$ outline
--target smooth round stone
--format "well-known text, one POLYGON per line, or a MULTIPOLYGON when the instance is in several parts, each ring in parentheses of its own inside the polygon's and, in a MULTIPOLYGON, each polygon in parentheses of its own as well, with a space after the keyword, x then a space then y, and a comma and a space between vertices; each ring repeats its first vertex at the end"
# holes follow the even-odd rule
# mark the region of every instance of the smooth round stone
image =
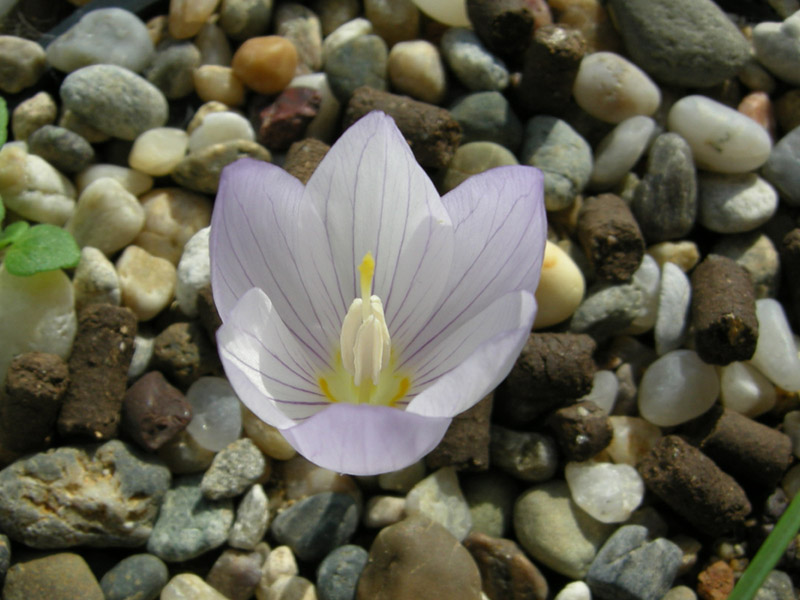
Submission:
POLYGON ((364 0, 364 9, 365 17, 372 23, 375 33, 384 39, 388 46, 393 46, 404 41, 413 40, 419 36, 420 20, 420 13, 411 0, 364 0))
POLYGON ((199 98, 205 102, 217 101, 231 107, 243 104, 245 96, 245 88, 243 83, 230 67, 217 65, 203 65, 193 71, 194 88, 199 98))
POLYGON ((454 27, 467 27, 471 26, 466 9, 466 3, 461 0, 412 0, 419 9, 434 20, 440 23, 454 27))
POLYGON ((47 67, 46 55, 41 46, 36 42, 15 36, 5 35, 0 35, 0 63, 4 65, 0 74, 0 91, 9 94, 14 94, 37 83, 47 67))
POLYGON ((719 382, 715 367, 703 362, 694 350, 674 350, 663 355, 649 366, 643 376, 639 386, 638 405, 641 416, 657 426, 668 427, 684 423, 705 413, 715 402, 719 394, 719 382))
POLYGON ((217 453, 209 468, 204 475, 200 485, 205 497, 214 500, 239 496, 258 481, 268 477, 268 465, 263 455, 254 443, 248 438, 243 438, 233 442, 217 453))
POLYGON ((199 293, 210 281, 209 238, 210 227, 205 227, 197 232, 185 245, 177 270, 176 298, 180 310, 189 317, 194 318, 198 316, 197 301, 199 293))
POLYGON ((186 97, 194 91, 193 71, 201 65, 201 56, 200 51, 194 44, 186 42, 169 45, 158 51, 145 73, 147 80, 163 92, 166 98, 172 100, 186 97))
POLYGON ((661 96, 659 89, 641 69, 623 57, 613 52, 594 52, 583 57, 573 85, 573 95, 578 105, 591 115, 604 122, 619 123, 631 117, 639 115, 650 116, 657 110, 660 104, 661 96))
POLYGON ((74 236, 79 246, 90 246, 98 249, 109 256, 132 242, 143 228, 145 221, 145 211, 138 199, 126 190, 116 179, 102 178, 93 182, 81 192, 73 215, 64 227, 74 236))
POLYGON ((721 233, 738 233, 752 230, 767 222, 777 210, 778 202, 778 194, 772 186, 754 173, 735 175, 701 173, 698 178, 699 222, 709 229, 721 233))
POLYGON ((515 533, 520 544, 534 559, 561 574, 574 579, 583 578, 601 545, 614 530, 613 526, 598 521, 582 510, 572 501, 567 483, 563 481, 551 481, 532 488, 522 494, 515 503, 513 520, 515 533))
POLYGON ((447 192, 456 187, 471 176, 500 166, 517 165, 517 160, 513 153, 505 147, 495 143, 486 141, 479 141, 463 144, 458 147, 445 172, 442 184, 442 191, 447 192))
POLYGON ((321 101, 316 116, 310 121, 305 130, 305 136, 319 139, 327 143, 331 142, 335 139, 337 130, 341 105, 334 94, 328 83, 327 75, 323 73, 313 73, 295 77, 288 87, 302 87, 314 89, 321 95, 321 101))
POLYGON ((188 388, 186 395, 186 399, 192 407, 193 417, 186 429, 189 434, 204 448, 214 451, 220 451, 238 438, 241 432, 241 411, 239 405, 239 400, 229 383, 224 378, 216 377, 201 377, 188 388))
MULTIPOLYGON (((200 52, 200 65, 210 65, 229 66, 232 59, 233 52, 225 32, 215 23, 206 22, 200 31, 193 41, 194 44, 200 52)), ((235 2, 226 2, 226 5, 231 4, 235 4, 235 2)))
POLYGON ((506 88, 509 83, 509 73, 503 61, 491 54, 472 30, 455 27, 445 32, 441 40, 441 51, 446 62, 461 83, 470 90, 477 91, 495 90, 500 91, 506 88))
POLYGON ((185 131, 181 129, 165 127, 159 127, 147 131, 139 135, 134 142, 128 157, 128 164, 134 169, 152 176, 161 176, 169 174, 185 156, 188 146, 188 137, 185 131))
POLYGON ((88 167, 76 175, 75 182, 79 193, 95 181, 102 178, 112 178, 119 182, 127 191, 135 196, 139 196, 152 188, 153 184, 153 178, 147 174, 125 167, 109 164, 96 164, 88 167))
POLYGON ((69 73, 85 66, 96 64, 112 64, 127 68, 135 72, 141 72, 152 60, 154 53, 154 47, 146 26, 134 13, 118 8, 99 8, 86 13, 78 22, 50 43, 47 47, 47 60, 50 65, 61 71, 69 73))
POLYGON ((683 240, 674 242, 663 242, 647 247, 647 254, 651 255, 661 267, 668 262, 674 263, 685 273, 690 271, 699 263, 700 257, 699 251, 696 243, 690 240, 683 240))
POLYGON ((591 591, 587 584, 582 581, 572 581, 559 591, 554 600, 591 600, 592 596, 591 591))
POLYGON ((168 21, 169 35, 175 39, 186 39, 195 36, 213 13, 219 3, 219 0, 170 0, 168 21))
POLYGON ((617 464, 624 464, 635 467, 638 463, 650 450, 662 436, 661 430, 656 426, 639 417, 613 415, 608 418, 613 431, 612 440, 605 450, 613 461, 617 464))
POLYGON ((0 346, 0 386, 5 380, 7 369, 14 356, 25 352, 40 351, 55 354, 65 359, 69 356, 77 328, 77 320, 74 308, 74 296, 72 284, 66 274, 60 269, 23 277, 10 274, 0 264, 0 314, 4 315, 0 322, 0 338, 3 342, 0 346))
POLYGON ((599 521, 605 523, 620 523, 626 521, 642 502, 645 489, 643 480, 634 467, 626 464, 614 464, 607 462, 568 462, 565 467, 565 476, 573 501, 590 515, 599 521))
POLYGON ((723 406, 752 418, 756 417, 772 409, 776 403, 777 397, 774 385, 752 365, 742 362, 734 362, 720 368, 720 399, 723 406))
POLYGON ((535 329, 542 329, 562 322, 570 318, 583 300, 585 289, 585 280, 581 271, 569 255, 556 244, 548 240, 546 244, 540 279, 535 294, 538 308, 533 327, 535 329))
POLYGON ((104 595, 89 566, 80 555, 72 553, 56 553, 44 557, 17 563, 9 569, 3 590, 5 600, 31 600, 38 598, 53 600, 68 600, 74 598, 85 600, 104 600, 104 595))
POLYGON ((248 157, 258 160, 269 162, 273 156, 266 148, 255 142, 246 140, 232 140, 203 148, 197 152, 188 154, 177 166, 171 174, 173 180, 181 186, 199 192, 207 194, 216 194, 222 169, 229 164, 241 158, 248 157))
POLYGON ((238 549, 253 550, 263 539, 269 523, 269 500, 266 493, 260 484, 255 484, 247 492, 238 505, 234 522, 228 537, 228 545, 238 549))
POLYGON ((20 102, 11 114, 11 130, 15 140, 23 141, 27 140, 28 136, 44 125, 54 124, 58 115, 58 108, 52 96, 46 92, 42 91, 27 99, 20 102))
POLYGON ((691 297, 691 285, 689 279, 682 269, 672 262, 666 262, 662 267, 661 282, 658 297, 657 315, 654 334, 656 351, 660 356, 679 348, 683 343, 688 325, 688 320, 691 297))
POLYGON ((123 305, 132 310, 139 321, 146 321, 153 318, 170 304, 174 296, 174 292, 176 276, 174 265, 167 260, 152 255, 145 250, 135 245, 128 245, 116 262, 116 267, 119 278, 123 305))
POLYGON ((394 89, 399 93, 408 95, 419 100, 433 104, 438 104, 444 97, 446 90, 446 75, 443 63, 436 46, 425 40, 402 41, 394 45, 389 53, 387 65, 389 79, 394 89))
POLYGON ((242 404, 242 422, 245 434, 252 439, 264 454, 269 457, 282 461, 286 461, 292 458, 296 455, 296 451, 285 439, 278 429, 266 424, 242 404))
POLYGON ((159 598, 161 600, 230 600, 204 581, 198 576, 192 573, 181 573, 173 577, 163 589, 159 598))
POLYGON ((66 173, 75 173, 87 167, 94 160, 95 152, 87 140, 78 134, 68 129, 53 125, 45 125, 32 133, 27 140, 29 152, 42 157, 59 170, 66 173))
POLYGON ((96 128, 106 134, 126 140, 133 140, 141 133, 149 129, 162 126, 166 123, 168 115, 168 103, 162 92, 148 81, 129 70, 115 65, 102 64, 84 67, 69 74, 61 85, 60 93, 64 106, 88 121, 96 128))
POLYGON ((121 305, 121 293, 118 276, 113 264, 102 251, 92 247, 87 246, 82 248, 80 261, 77 266, 73 278, 73 284, 75 296, 75 304, 77 311, 88 304, 97 303, 105 303, 117 306, 121 305))
POLYGON ((603 138, 595 150, 594 155, 594 163, 590 181, 592 187, 598 189, 608 189, 619 183, 628 172, 633 168, 643 155, 657 133, 658 128, 654 120, 646 116, 639 115, 625 119, 603 138))
POLYGON ((317 593, 320 600, 354 600, 359 577, 367 562, 369 554, 364 548, 354 545, 345 545, 336 549, 325 557, 317 569, 317 593))
POLYGON ((763 176, 780 191, 782 200, 792 207, 800 206, 800 171, 796 168, 800 155, 800 127, 797 127, 781 138, 773 148, 763 169, 763 176))
POLYGON ((750 362, 773 383, 789 392, 800 391, 800 360, 787 318, 781 304, 772 298, 764 298, 756 301, 756 314, 759 324, 759 332, 756 350, 750 362))
POLYGON ((357 88, 365 85, 380 90, 387 90, 387 70, 388 52, 386 44, 379 36, 370 34, 355 37, 343 43, 330 52, 325 61, 325 72, 328 78, 328 82, 337 99, 342 102, 347 102, 357 88))
POLYGON ((7 143, 0 151, 0 196, 7 207, 25 219, 62 226, 72 214, 75 208, 75 189, 71 182, 41 157, 26 152, 21 146, 7 143))
POLYGON ((231 65, 234 73, 247 87, 260 94, 270 95, 282 91, 288 84, 294 75, 298 60, 297 52, 293 44, 285 38, 273 35, 250 38, 239 47, 234 54, 231 65))
POLYGON ((275 33, 287 39, 294 45, 298 55, 298 64, 301 65, 301 69, 316 72, 322 68, 322 37, 321 24, 318 16, 309 8, 297 3, 280 3, 277 8, 274 21, 275 33))
POLYGON ((643 305, 643 295, 639 287, 633 284, 611 285, 602 283, 595 285, 589 289, 587 295, 572 316, 569 326, 569 330, 574 333, 586 333, 598 340, 604 340, 617 334, 631 325, 636 318, 641 314, 643 305))
POLYGON ((251 141, 255 140, 255 133, 249 121, 239 114, 229 111, 210 113, 203 119, 201 123, 189 136, 188 148, 190 152, 196 152, 214 144, 241 139, 251 141))
POLYGON ((496 91, 470 93, 454 103, 449 110, 452 117, 458 122, 462 129, 462 144, 477 141, 488 141, 498 143, 514 151, 518 149, 522 140, 523 127, 521 122, 510 106, 504 95, 496 91))
POLYGON ((641 291, 642 299, 640 312, 634 319, 626 332, 637 335, 648 331, 654 327, 657 318, 658 298, 660 286, 660 268, 657 262, 649 255, 645 254, 639 266, 632 276, 631 283, 641 291))
POLYGON ((68 108, 64 108, 61 112, 61 116, 57 124, 72 131, 79 134, 92 144, 103 143, 110 140, 111 136, 95 127, 90 121, 84 117, 77 114, 68 108))
POLYGON ((776 248, 769 236, 758 231, 741 234, 730 235, 722 237, 718 243, 713 246, 712 252, 731 258, 746 269, 749 273, 755 287, 755 295, 757 299, 775 296, 780 282, 780 258, 776 248))
POLYGON ((406 516, 405 509, 405 499, 401 497, 377 495, 371 497, 367 502, 362 520, 365 527, 379 529, 391 525, 400 521, 406 516))
POLYGON ((597 370, 593 377, 592 389, 588 394, 580 398, 579 401, 591 401, 600 408, 607 414, 611 414, 615 404, 617 395, 619 388, 619 382, 613 371, 605 370, 597 370))
POLYGON ((174 437, 158 449, 158 456, 168 467, 173 474, 188 474, 201 472, 208 468, 214 458, 215 453, 199 445, 192 436, 184 430, 180 432, 174 437))
POLYGON ((721 103, 704 96, 692 95, 683 98, 674 104, 669 112, 667 120, 669 129, 681 135, 690 146, 696 165, 700 168, 723 173, 741 173, 753 170, 761 166, 769 158, 772 145, 769 135, 758 123, 739 112, 721 103))
POLYGON ((543 171, 544 181, 545 203, 547 210, 559 210, 570 206, 589 181, 592 170, 592 153, 589 145, 584 138, 565 121, 551 116, 535 116, 526 123, 523 145, 520 155, 521 163, 537 167, 543 171))
POLYGON ((442 525, 459 541, 466 537, 472 526, 472 522, 469 507, 461 491, 456 473, 453 467, 444 467, 433 473, 415 485, 406 496, 406 513, 410 515, 422 515, 442 525))
POLYGON ((268 28, 272 14, 273 0, 225 0, 219 8, 219 26, 228 36, 235 40, 245 40, 263 34, 268 28))
POLYGON ((289 460, 278 464, 284 485, 285 495, 285 500, 289 502, 324 492, 336 492, 351 495, 359 507, 363 505, 362 491, 351 476, 334 472, 315 465, 298 454, 289 460))
POLYGON ((752 34, 753 46, 757 60, 765 66, 775 75, 791 85, 796 86, 800 85, 800 14, 796 13, 781 22, 762 22, 753 27, 752 34))
POLYGON ((154 555, 145 553, 132 555, 122 560, 106 573, 99 582, 106 600, 130 600, 134 598, 141 600, 155 600, 168 581, 168 569, 164 562, 154 555))
POLYGON ((368 35, 373 33, 373 28, 371 22, 364 18, 359 17, 346 22, 340 25, 323 39, 323 58, 326 63, 328 57, 339 47, 359 36, 368 35))

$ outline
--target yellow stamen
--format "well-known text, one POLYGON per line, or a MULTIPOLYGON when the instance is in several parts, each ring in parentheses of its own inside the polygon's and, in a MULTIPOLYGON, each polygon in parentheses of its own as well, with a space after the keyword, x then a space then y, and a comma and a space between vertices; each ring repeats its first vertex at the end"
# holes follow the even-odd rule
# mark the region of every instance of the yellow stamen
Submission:
POLYGON ((358 268, 360 275, 360 283, 362 303, 362 321, 366 321, 370 314, 370 300, 373 276, 374 276, 375 263, 372 255, 369 250, 363 258, 358 268))

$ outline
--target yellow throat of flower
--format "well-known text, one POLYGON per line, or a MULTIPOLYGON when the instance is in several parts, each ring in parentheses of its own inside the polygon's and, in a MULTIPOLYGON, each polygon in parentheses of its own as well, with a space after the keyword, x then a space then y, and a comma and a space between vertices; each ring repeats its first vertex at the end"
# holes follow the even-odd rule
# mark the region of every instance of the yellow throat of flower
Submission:
POLYGON ((392 350, 390 335, 386 325, 382 301, 378 296, 371 294, 375 265, 371 252, 367 252, 359 266, 361 297, 353 300, 343 320, 340 336, 340 350, 335 356, 333 369, 317 377, 320 389, 330 402, 346 402, 395 406, 406 394, 410 387, 410 377, 395 371, 396 359, 392 350))

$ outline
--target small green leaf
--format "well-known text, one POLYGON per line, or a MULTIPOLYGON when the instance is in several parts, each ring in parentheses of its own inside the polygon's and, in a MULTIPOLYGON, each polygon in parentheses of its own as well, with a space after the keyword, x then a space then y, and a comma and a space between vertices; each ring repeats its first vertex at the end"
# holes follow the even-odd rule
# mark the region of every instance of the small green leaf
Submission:
MULTIPOLYGON (((0 96, 0 146, 6 142, 7 138, 8 115, 7 106, 5 100, 0 96)), ((1 217, 0 221, 2 221, 1 217)))
POLYGON ((25 231, 8 250, 5 256, 5 265, 8 272, 18 276, 27 276, 46 271, 76 266, 80 259, 80 249, 72 236, 66 231, 56 226, 47 224, 39 224, 25 231))
POLYGON ((0 249, 12 244, 20 238, 29 228, 29 224, 24 221, 18 221, 8 226, 0 235, 0 249))

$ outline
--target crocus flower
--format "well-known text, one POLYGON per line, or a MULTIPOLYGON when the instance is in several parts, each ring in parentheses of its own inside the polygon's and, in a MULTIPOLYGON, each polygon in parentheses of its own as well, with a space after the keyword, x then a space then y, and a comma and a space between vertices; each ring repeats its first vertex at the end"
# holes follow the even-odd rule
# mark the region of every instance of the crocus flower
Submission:
POLYGON ((500 167, 472 177, 441 198, 389 116, 375 111, 357 122, 333 145, 305 186, 282 169, 264 162, 242 158, 224 169, 212 218, 211 240, 212 290, 223 324, 216 334, 220 356, 230 382, 244 404, 262 420, 280 430, 288 442, 306 459, 333 471, 363 475, 394 471, 414 463, 438 445, 453 417, 474 405, 506 377, 529 334, 536 311, 534 293, 539 278, 546 235, 542 174, 526 166, 500 167))

